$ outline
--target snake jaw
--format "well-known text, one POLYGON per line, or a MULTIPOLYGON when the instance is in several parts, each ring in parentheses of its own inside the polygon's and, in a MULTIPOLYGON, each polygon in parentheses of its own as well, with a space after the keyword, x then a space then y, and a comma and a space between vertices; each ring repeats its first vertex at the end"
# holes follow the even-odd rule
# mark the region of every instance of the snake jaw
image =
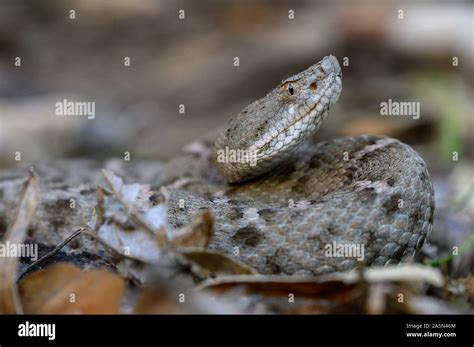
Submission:
POLYGON ((316 132, 331 108, 337 101, 342 89, 342 76, 341 69, 337 60, 334 56, 330 55, 300 73, 288 78, 264 97, 248 106, 238 115, 230 121, 226 129, 218 137, 215 143, 213 156, 217 169, 228 182, 233 183, 244 181, 263 174, 291 157, 298 148, 316 132), (243 160, 234 160, 222 153, 247 153, 243 160))

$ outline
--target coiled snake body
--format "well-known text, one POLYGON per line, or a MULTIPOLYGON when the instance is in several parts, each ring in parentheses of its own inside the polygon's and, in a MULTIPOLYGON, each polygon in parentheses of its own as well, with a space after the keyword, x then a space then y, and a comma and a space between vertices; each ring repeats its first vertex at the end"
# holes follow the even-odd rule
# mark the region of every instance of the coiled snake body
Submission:
POLYGON ((342 87, 342 73, 336 58, 329 56, 304 71, 287 79, 263 98, 247 106, 236 118, 232 119, 214 143, 196 144, 188 148, 187 153, 171 162, 162 178, 162 183, 169 183, 183 177, 189 179, 188 183, 170 188, 170 222, 176 226, 185 225, 200 210, 211 209, 216 220, 215 232, 209 247, 233 254, 262 273, 313 275, 351 269, 358 265, 383 265, 411 259, 432 229, 434 206, 433 187, 424 161, 411 147, 394 139, 378 136, 363 136, 340 138, 325 143, 311 144, 309 140, 339 97, 342 87), (352 254, 327 252, 347 245, 357 247, 364 252, 356 257, 352 254))

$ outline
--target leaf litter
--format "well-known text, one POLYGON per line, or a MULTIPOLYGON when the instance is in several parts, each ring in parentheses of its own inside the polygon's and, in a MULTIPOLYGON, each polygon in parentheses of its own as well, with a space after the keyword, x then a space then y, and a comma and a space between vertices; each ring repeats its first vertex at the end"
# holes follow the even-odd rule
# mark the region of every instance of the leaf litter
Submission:
MULTIPOLYGON (((164 187, 159 188, 160 199, 150 199, 157 194, 148 185, 124 183, 123 179, 108 170, 103 170, 106 186, 97 187, 97 205, 84 233, 103 244, 114 256, 115 272, 102 269, 89 270, 79 268, 67 263, 59 263, 26 275, 16 287, 17 266, 15 260, 0 259, 4 266, 0 267, 0 309, 5 313, 98 313, 270 313, 296 314, 361 313, 380 314, 391 313, 472 312, 473 286, 472 276, 453 288, 451 280, 451 294, 470 298, 459 308, 425 294, 429 291, 438 291, 440 296, 445 295, 447 282, 439 269, 418 264, 370 268, 309 278, 257 274, 256 270, 227 254, 206 249, 214 232, 214 219, 210 210, 197 214, 191 223, 173 231, 167 220, 168 190, 164 187)), ((24 188, 15 218, 3 239, 18 242, 24 240, 37 200, 38 176, 31 175, 24 188)))

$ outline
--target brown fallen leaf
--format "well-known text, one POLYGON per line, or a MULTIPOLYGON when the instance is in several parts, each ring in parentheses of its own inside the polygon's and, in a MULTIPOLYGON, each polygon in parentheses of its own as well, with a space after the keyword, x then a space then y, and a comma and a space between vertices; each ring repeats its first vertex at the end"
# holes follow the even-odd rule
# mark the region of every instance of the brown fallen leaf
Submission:
MULTIPOLYGON (((442 286, 443 278, 439 270, 425 266, 413 264, 379 268, 369 268, 360 272, 354 271, 325 275, 314 278, 307 278, 271 275, 244 275, 224 276, 204 281, 198 286, 198 290, 210 291, 218 296, 230 297, 232 301, 242 297, 266 307, 263 312, 289 313, 293 314, 310 313, 326 314, 343 313, 370 313, 375 314, 411 312, 410 301, 411 292, 420 287, 412 284, 421 283, 428 283, 435 286, 442 286)), ((251 313, 254 313, 254 307, 251 307, 251 313)))
MULTIPOLYGON (((315 278, 304 278, 292 276, 264 275, 243 275, 227 276, 215 279, 208 280, 200 284, 200 288, 240 285, 245 284, 274 283, 288 284, 299 283, 304 283, 308 284, 315 283, 339 282, 349 284, 359 283, 361 274, 355 271, 350 271, 346 272, 340 272, 319 276, 315 278)), ((441 287, 445 281, 439 270, 430 267, 417 264, 401 264, 403 265, 380 267, 375 267, 364 269, 362 273, 364 282, 371 283, 398 282, 425 282, 437 287, 441 287)))
POLYGON ((194 219, 192 223, 172 233, 171 243, 173 246, 186 248, 189 247, 203 248, 203 249, 207 248, 210 239, 213 233, 214 229, 214 220, 210 211, 207 210, 201 214, 197 215, 194 219))
POLYGON ((93 270, 85 271, 69 263, 58 263, 41 270, 37 271, 25 277, 19 284, 19 290, 24 307, 25 313, 30 314, 113 314, 120 312, 120 304, 125 287, 124 280, 117 275, 105 270, 93 270))
MULTIPOLYGON (((2 241, 3 244, 18 245, 22 244, 26 236, 27 230, 36 207, 38 196, 38 178, 34 172, 31 172, 29 178, 26 182, 20 197, 20 201, 17 208, 15 216, 11 225, 6 232, 2 241)), ((23 311, 17 288, 16 281, 18 262, 18 257, 2 257, 0 260, 0 313, 6 314, 17 313, 22 313, 23 311)))
POLYGON ((246 293, 258 293, 263 295, 274 296, 282 295, 286 296, 291 293, 307 297, 323 296, 330 299, 336 299, 339 295, 339 289, 346 285, 343 281, 319 281, 315 279, 306 279, 294 277, 271 275, 236 275, 232 276, 225 276, 215 279, 208 280, 202 283, 197 287, 200 289, 208 289, 217 293, 231 290, 237 286, 243 286, 246 293))
POLYGON ((201 290, 210 291, 215 295, 227 297, 231 300, 241 300, 246 297, 251 303, 250 313, 260 313, 309 314, 350 313, 359 313, 363 311, 367 288, 366 283, 345 283, 341 281, 322 281, 284 276, 246 275, 237 275, 235 276, 226 276, 206 281, 197 287, 201 290), (255 312, 254 308, 257 303, 262 307, 259 311, 255 312))
POLYGON ((257 271, 244 263, 223 253, 208 250, 196 249, 188 249, 180 251, 186 260, 190 261, 195 267, 191 269, 198 277, 205 278, 212 276, 235 275, 253 275, 257 274, 257 271))

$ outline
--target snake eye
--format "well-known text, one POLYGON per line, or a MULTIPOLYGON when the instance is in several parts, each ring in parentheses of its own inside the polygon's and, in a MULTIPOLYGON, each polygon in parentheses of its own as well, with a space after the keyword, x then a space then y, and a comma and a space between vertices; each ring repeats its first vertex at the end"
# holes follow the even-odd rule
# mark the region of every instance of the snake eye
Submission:
POLYGON ((290 84, 292 83, 288 84, 288 90, 291 95, 294 95, 294 89, 292 84, 290 84))

